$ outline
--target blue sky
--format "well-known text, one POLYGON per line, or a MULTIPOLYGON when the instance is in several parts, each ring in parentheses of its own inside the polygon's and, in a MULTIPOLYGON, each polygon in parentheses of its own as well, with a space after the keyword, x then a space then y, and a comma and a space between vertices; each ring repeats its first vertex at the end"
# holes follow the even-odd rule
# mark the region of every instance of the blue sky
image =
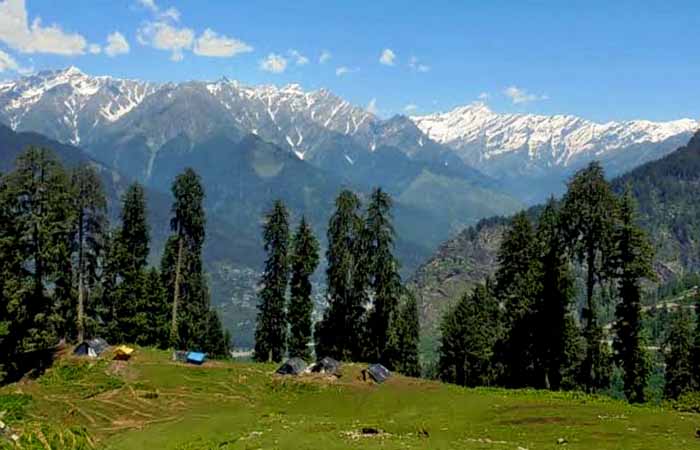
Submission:
POLYGON ((318 0, 264 1, 84 0, 0 0, 0 78, 13 78, 26 71, 75 65, 87 73, 161 81, 230 78, 250 84, 299 82, 306 89, 325 87, 359 105, 372 105, 383 116, 399 113, 421 114, 446 110, 481 99, 497 112, 572 113, 599 121, 644 118, 658 121, 700 116, 700 63, 697 33, 700 28, 700 1, 612 1, 436 0, 416 2, 387 0, 323 1, 318 0), (320 61, 323 51, 329 56, 320 61))

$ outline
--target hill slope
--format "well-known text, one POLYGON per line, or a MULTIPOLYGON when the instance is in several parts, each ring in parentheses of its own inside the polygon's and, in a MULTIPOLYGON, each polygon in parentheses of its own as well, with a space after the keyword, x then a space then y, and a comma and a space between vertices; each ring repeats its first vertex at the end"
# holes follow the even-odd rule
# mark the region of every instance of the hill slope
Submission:
MULTIPOLYGON (((700 270, 700 162, 700 131, 686 145, 657 161, 650 162, 612 181, 613 189, 620 194, 628 183, 638 204, 640 223, 650 234, 656 250, 655 269, 662 280, 691 271, 700 270)), ((442 244, 436 253, 413 274, 410 285, 418 293, 424 327, 432 331, 444 310, 467 289, 496 271, 496 255, 509 219, 497 218, 482 220, 478 225, 462 232, 454 238, 442 244)), ((529 209, 529 213, 534 216, 538 210, 538 206, 529 209)))
POLYGON ((292 449, 311 448, 337 449, 360 448, 404 449, 409 448, 453 449, 522 448, 557 448, 557 439, 564 439, 572 449, 617 449, 684 450, 695 446, 695 417, 651 407, 632 407, 623 402, 577 394, 489 389, 467 389, 430 381, 394 376, 381 385, 360 381, 360 365, 344 365, 341 379, 312 376, 285 378, 273 375, 274 366, 244 363, 210 362, 201 367, 173 363, 167 353, 140 348, 129 362, 64 358, 37 380, 0 388, 0 409, 11 408, 5 420, 27 440, 40 421, 43 440, 51 439, 55 450, 79 448, 70 438, 87 432, 98 449, 187 449, 192 450, 262 448, 292 449))

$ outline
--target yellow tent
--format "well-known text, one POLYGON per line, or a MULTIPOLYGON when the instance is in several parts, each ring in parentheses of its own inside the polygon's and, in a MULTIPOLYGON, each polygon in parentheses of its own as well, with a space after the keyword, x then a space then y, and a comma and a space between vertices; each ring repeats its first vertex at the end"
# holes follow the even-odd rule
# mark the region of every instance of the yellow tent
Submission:
POLYGON ((114 359, 121 360, 127 360, 130 358, 134 351, 134 349, 130 347, 123 345, 119 345, 115 350, 115 355, 114 359))

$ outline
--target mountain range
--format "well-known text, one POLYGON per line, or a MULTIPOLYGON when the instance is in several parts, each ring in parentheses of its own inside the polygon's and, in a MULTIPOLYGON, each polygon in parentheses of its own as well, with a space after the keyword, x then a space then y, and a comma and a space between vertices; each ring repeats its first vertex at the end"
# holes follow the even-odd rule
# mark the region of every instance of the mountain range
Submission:
POLYGON ((662 157, 687 142, 700 125, 697 120, 684 119, 667 122, 654 122, 645 120, 599 123, 570 115, 501 114, 493 112, 485 103, 478 102, 446 112, 411 118, 422 131, 435 141, 450 147, 469 165, 503 182, 510 191, 529 203, 541 200, 552 194, 561 194, 565 189, 565 182, 572 173, 592 160, 600 160, 610 176, 616 176, 642 164, 662 157))
MULTIPOLYGON (((293 221, 305 214, 322 241, 335 196, 345 187, 364 195, 379 185, 395 198, 396 249, 404 275, 409 275, 429 257, 441 243, 485 217, 508 215, 543 197, 559 191, 569 173, 595 157, 613 174, 667 154, 684 141, 699 124, 691 120, 663 123, 640 121, 601 125, 570 116, 500 115, 481 104, 459 108, 449 113, 418 117, 395 116, 385 120, 325 90, 305 91, 299 85, 275 86, 249 86, 230 80, 157 83, 88 75, 73 67, 60 70, 45 71, 0 83, 0 122, 8 126, 0 137, 28 143, 35 141, 62 148, 61 156, 78 153, 100 167, 112 192, 112 217, 118 214, 118 194, 129 181, 143 182, 154 201, 153 262, 168 232, 169 190, 173 177, 185 167, 192 167, 201 175, 207 194, 205 205, 209 219, 205 263, 210 276, 213 299, 236 334, 238 345, 250 345, 255 315, 255 288, 263 257, 260 236, 261 217, 274 200, 280 197, 290 207, 293 221)), ((318 302, 323 304, 322 288, 318 290, 318 302)))

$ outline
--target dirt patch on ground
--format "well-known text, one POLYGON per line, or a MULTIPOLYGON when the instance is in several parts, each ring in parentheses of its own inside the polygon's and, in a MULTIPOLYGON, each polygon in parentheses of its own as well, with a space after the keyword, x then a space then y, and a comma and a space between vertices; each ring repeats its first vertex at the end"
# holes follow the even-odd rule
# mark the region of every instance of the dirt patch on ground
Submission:
POLYGON ((559 417, 555 416, 545 417, 532 416, 515 419, 511 419, 498 422, 503 425, 554 425, 566 423, 571 421, 564 417, 559 417))
POLYGON ((107 369, 107 373, 114 376, 118 377, 126 381, 133 381, 138 378, 138 374, 136 370, 132 367, 128 361, 113 360, 109 365, 107 369))

